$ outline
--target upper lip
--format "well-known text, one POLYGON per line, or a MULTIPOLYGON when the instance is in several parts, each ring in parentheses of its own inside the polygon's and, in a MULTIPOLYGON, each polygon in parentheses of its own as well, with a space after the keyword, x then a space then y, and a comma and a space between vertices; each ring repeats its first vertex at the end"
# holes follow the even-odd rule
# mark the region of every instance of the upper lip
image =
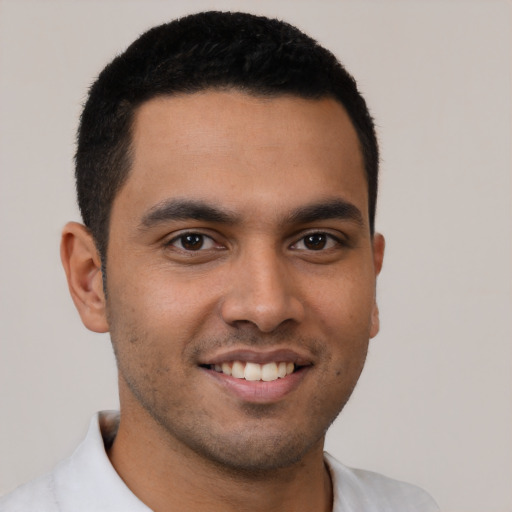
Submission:
POLYGON ((312 365, 313 361, 311 355, 306 355, 292 349, 283 348, 263 351, 250 348, 237 348, 219 352, 203 358, 199 361, 199 365, 220 364, 225 362, 238 361, 249 362, 261 364, 272 362, 292 362, 298 366, 303 366, 312 365))

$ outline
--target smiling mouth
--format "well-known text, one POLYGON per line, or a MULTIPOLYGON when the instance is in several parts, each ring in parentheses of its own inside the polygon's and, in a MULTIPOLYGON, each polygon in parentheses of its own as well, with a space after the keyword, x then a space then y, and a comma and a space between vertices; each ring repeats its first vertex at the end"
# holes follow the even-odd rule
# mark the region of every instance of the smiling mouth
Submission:
POLYGON ((292 362, 281 361, 279 362, 270 362, 263 364, 252 362, 245 362, 238 360, 225 362, 221 364, 212 364, 200 365, 204 368, 238 379, 242 379, 248 381, 260 381, 269 382, 284 378, 299 370, 301 367, 292 362))

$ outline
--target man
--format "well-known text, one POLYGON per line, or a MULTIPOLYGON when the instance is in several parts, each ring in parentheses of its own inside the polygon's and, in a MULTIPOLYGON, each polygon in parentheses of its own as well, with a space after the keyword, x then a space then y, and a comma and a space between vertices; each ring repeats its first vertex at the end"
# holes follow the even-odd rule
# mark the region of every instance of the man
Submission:
POLYGON ((148 31, 103 70, 91 90, 80 121, 76 165, 78 200, 85 225, 70 223, 63 230, 61 253, 71 295, 87 329, 110 333, 119 370, 120 413, 99 413, 79 449, 50 474, 14 492, 0 503, 1 510, 76 511, 240 511, 437 511, 432 499, 420 489, 370 472, 348 469, 323 452, 325 432, 349 398, 364 364, 369 341, 380 329, 374 289, 384 254, 384 238, 373 230, 377 189, 378 151, 373 122, 352 78, 328 51, 286 23, 250 15, 211 12, 190 16, 148 31))

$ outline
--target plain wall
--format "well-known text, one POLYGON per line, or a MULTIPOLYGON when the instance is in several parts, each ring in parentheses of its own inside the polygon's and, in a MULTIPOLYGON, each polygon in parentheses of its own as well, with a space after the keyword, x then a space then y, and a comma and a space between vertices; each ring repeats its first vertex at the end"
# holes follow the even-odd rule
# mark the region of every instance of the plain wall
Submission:
POLYGON ((66 221, 79 219, 74 197, 73 170, 74 135, 87 88, 105 64, 147 28, 187 13, 209 8, 245 10, 280 17, 294 23, 332 50, 356 77, 376 119, 382 150, 382 176, 377 228, 387 236, 387 254, 378 290, 382 322, 381 334, 371 342, 368 363, 352 399, 328 435, 327 449, 347 465, 369 469, 421 485, 432 493, 445 512, 512 512, 512 490, 511 203, 511 3, 502 1, 235 1, 5 1, 0 6, 0 494, 45 471, 70 452, 84 434, 94 411, 117 407, 115 363, 107 336, 86 331, 72 305, 58 255, 60 230, 66 221))

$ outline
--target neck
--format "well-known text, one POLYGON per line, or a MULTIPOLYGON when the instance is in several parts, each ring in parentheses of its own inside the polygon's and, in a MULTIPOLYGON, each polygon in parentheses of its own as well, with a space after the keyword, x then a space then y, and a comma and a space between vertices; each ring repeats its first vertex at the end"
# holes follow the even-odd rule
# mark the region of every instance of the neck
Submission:
POLYGON ((193 510, 197 512, 237 512, 241 510, 249 512, 269 512, 287 510, 298 512, 320 511, 327 512, 332 511, 332 488, 329 473, 323 459, 323 438, 303 458, 292 466, 259 472, 243 472, 223 467, 202 457, 177 441, 147 416, 145 421, 138 416, 136 422, 129 421, 132 415, 122 415, 117 435, 109 451, 109 457, 114 468, 133 493, 155 512, 193 510))

